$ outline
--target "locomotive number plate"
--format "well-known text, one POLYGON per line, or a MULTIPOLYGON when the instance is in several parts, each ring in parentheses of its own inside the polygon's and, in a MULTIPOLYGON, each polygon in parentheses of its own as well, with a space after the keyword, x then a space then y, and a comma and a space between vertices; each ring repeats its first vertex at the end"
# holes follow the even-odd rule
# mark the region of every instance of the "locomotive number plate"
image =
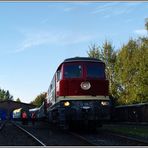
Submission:
POLYGON ((89 109, 91 107, 87 106, 84 106, 81 108, 85 109, 89 109))

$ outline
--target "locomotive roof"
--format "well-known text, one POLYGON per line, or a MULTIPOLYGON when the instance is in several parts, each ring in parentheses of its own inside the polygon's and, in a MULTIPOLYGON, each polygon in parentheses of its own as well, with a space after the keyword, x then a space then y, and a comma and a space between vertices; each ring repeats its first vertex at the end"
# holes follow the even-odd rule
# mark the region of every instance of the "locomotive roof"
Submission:
POLYGON ((73 58, 68 58, 63 61, 59 66, 57 69, 64 63, 72 62, 83 61, 97 62, 105 63, 99 59, 95 58, 85 57, 75 57, 73 58))
POLYGON ((75 57, 73 58, 69 58, 64 60, 64 62, 68 62, 81 61, 87 61, 98 62, 102 62, 100 59, 87 57, 75 57))

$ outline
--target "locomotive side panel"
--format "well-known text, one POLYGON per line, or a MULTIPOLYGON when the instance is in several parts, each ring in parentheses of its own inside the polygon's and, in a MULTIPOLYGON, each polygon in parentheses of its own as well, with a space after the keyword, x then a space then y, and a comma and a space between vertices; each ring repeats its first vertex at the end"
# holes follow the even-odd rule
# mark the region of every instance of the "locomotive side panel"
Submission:
POLYGON ((47 92, 46 103, 46 110, 48 111, 50 107, 50 106, 54 105, 56 101, 55 92, 56 87, 55 84, 55 74, 50 84, 49 88, 47 92))

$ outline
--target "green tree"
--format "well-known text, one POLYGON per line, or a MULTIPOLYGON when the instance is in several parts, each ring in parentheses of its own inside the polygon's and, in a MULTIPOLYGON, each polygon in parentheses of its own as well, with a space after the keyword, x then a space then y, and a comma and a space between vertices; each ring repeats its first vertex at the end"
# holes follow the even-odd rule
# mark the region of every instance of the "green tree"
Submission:
POLYGON ((138 83, 136 90, 136 101, 141 102, 139 103, 144 102, 148 102, 148 38, 140 38, 140 43, 138 40, 139 46, 139 48, 137 52, 136 59, 135 57, 136 65, 134 66, 137 66, 137 71, 135 81, 137 85, 138 83))
POLYGON ((6 101, 7 100, 12 100, 13 96, 10 95, 9 90, 7 90, 5 94, 6 101))
POLYGON ((5 91, 4 89, 0 89, 0 100, 13 100, 13 96, 9 93, 9 90, 5 91))
POLYGON ((18 98, 17 97, 16 102, 21 102, 20 98, 18 98))
MULTIPOLYGON (((102 47, 101 48, 95 45, 96 44, 89 46, 88 56, 98 58, 106 63, 106 74, 110 84, 109 88, 110 92, 110 94, 115 98, 119 98, 116 100, 118 104, 126 104, 141 103, 148 102, 148 37, 140 37, 137 39, 129 39, 128 43, 123 45, 117 52, 115 52, 114 48, 110 42, 106 41, 104 42, 102 47)), ((148 17, 145 22, 145 26, 147 31, 148 31, 148 17)))
POLYGON ((89 47, 89 51, 87 51, 88 56, 92 58, 96 58, 99 59, 100 57, 100 55, 99 46, 98 46, 95 44, 91 44, 89 47))
POLYGON ((134 65, 134 54, 136 51, 137 47, 138 47, 136 42, 132 39, 131 38, 127 44, 128 45, 123 45, 123 46, 120 50, 117 57, 116 68, 116 78, 118 83, 117 94, 118 92, 119 103, 124 104, 129 104, 131 102, 129 98, 130 98, 130 94, 132 93, 131 89, 132 85, 133 74, 134 74, 136 70, 134 65))
POLYGON ((46 97, 46 93, 44 92, 40 94, 30 103, 38 107, 41 106, 46 97))
POLYGON ((109 81, 109 91, 110 95, 115 97, 116 89, 116 83, 114 71, 116 60, 116 53, 114 48, 111 42, 107 41, 106 40, 103 44, 101 51, 101 54, 100 59, 105 63, 106 67, 106 74, 107 78, 109 81))
POLYGON ((5 92, 3 89, 0 89, 0 99, 3 100, 4 100, 5 92))
POLYGON ((129 104, 147 102, 148 100, 148 79, 147 81, 148 73, 148 49, 147 51, 148 43, 148 39, 144 38, 140 38, 137 40, 130 39, 128 43, 121 48, 118 54, 117 58, 116 67, 116 78, 119 84, 117 89, 118 97, 119 98, 118 101, 119 104, 129 104))
POLYGON ((109 81, 109 95, 114 97, 114 98, 116 97, 115 92, 116 94, 116 83, 114 75, 114 70, 116 59, 116 53, 113 46, 112 46, 111 42, 107 41, 105 41, 102 46, 103 47, 100 47, 95 44, 91 44, 91 46, 89 46, 89 51, 87 53, 89 57, 91 57, 99 59, 103 61, 106 65, 106 74, 107 78, 109 81))

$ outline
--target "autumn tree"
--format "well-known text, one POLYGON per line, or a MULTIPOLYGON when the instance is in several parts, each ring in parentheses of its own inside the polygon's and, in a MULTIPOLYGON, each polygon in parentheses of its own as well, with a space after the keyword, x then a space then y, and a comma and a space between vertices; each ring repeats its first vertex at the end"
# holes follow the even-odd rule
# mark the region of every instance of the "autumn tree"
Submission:
POLYGON ((40 94, 30 103, 38 107, 41 106, 46 97, 46 93, 44 92, 40 94))
POLYGON ((136 86, 137 86, 136 90, 135 94, 136 92, 136 102, 145 103, 143 102, 148 102, 148 38, 143 37, 143 38, 140 39, 139 46, 138 50, 135 57, 136 57, 135 60, 136 62, 135 66, 137 67, 137 71, 135 81, 136 86))
POLYGON ((148 39, 144 38, 140 38, 137 40, 130 39, 128 43, 121 48, 119 52, 117 57, 116 68, 116 78, 118 82, 118 87, 117 91, 118 95, 118 103, 121 104, 128 104, 139 103, 143 103, 148 101, 148 79, 147 81, 148 73, 148 49, 147 51, 148 43, 148 39))

